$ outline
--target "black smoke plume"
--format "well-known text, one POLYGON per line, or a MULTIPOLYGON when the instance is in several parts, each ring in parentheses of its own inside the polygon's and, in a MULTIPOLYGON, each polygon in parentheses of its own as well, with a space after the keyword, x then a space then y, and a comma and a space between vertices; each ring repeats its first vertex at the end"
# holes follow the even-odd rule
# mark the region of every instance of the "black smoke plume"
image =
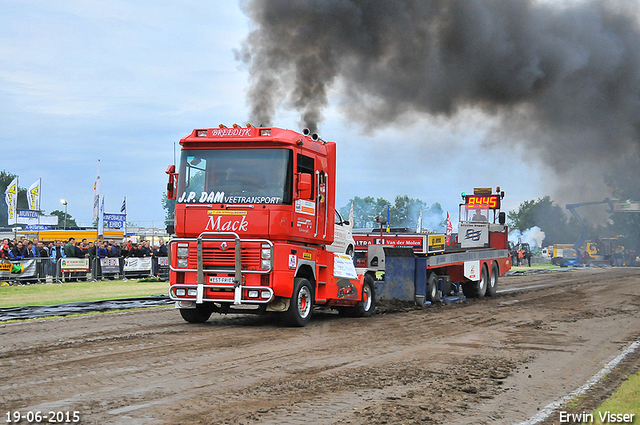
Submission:
POLYGON ((455 118, 460 111, 478 110, 501 123, 493 138, 501 137, 501 142, 522 144, 558 173, 584 166, 584 172, 574 173, 586 179, 595 171, 599 180, 606 167, 622 157, 637 154, 640 136, 640 3, 631 0, 553 1, 511 0, 246 0, 241 4, 254 27, 236 57, 248 64, 252 81, 249 96, 252 123, 270 125, 278 106, 295 108, 301 114, 300 125, 316 131, 323 118, 322 111, 328 104, 329 88, 340 87, 339 98, 346 117, 359 122, 368 128, 381 128, 423 114, 455 118))

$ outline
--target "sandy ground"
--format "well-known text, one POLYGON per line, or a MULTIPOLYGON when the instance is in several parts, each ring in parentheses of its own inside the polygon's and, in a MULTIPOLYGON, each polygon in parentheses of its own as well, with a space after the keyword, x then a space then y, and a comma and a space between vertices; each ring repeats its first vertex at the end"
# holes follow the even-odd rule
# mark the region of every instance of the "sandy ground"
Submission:
MULTIPOLYGON (((43 412, 46 420, 50 412, 77 412, 82 424, 255 424, 407 424, 418 423, 449 424, 511 424, 529 420, 543 407, 585 384, 602 367, 640 337, 640 268, 610 268, 501 278, 497 297, 425 308, 384 308, 372 318, 343 318, 331 311, 317 311, 306 328, 288 328, 275 317, 243 316, 214 316, 204 325, 188 325, 172 307, 57 319, 0 324, 0 412, 6 421, 6 412, 43 412)), ((587 409, 609 394, 627 374, 640 370, 640 356, 636 352, 585 397, 575 409, 587 409)), ((558 423, 558 413, 553 413, 544 423, 558 423)))

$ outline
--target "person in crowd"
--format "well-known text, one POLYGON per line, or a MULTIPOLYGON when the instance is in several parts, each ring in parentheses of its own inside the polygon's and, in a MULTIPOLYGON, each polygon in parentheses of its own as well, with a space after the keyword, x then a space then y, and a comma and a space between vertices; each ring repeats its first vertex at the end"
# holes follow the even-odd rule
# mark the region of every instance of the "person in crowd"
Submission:
POLYGON ((138 244, 133 242, 131 250, 129 252, 129 257, 136 257, 140 258, 143 257, 143 253, 138 244))
POLYGON ((109 249, 108 256, 112 258, 119 257, 121 256, 121 251, 117 244, 116 244, 114 240, 110 240, 109 243, 109 249))
MULTIPOLYGON (((64 246, 65 258, 76 258, 75 240, 72 236, 64 246)), ((69 282, 70 281, 77 281, 76 274, 74 273, 65 273, 65 281, 69 282)))
POLYGON ((26 242, 27 243, 23 245, 26 249, 23 250, 23 254, 25 259, 34 257, 33 244, 31 241, 27 240, 26 242))
POLYGON ((46 281, 46 277, 51 275, 51 262, 46 260, 49 258, 49 251, 46 245, 42 242, 38 240, 36 248, 39 254, 40 261, 39 262, 39 266, 43 277, 46 281))
POLYGON ((20 260, 25 258, 24 256, 24 252, 22 242, 17 242, 10 251, 10 255, 12 260, 20 260))
POLYGON ((166 257, 168 256, 168 252, 167 247, 163 239, 161 239, 159 243, 158 254, 159 257, 166 257))
POLYGON ((100 246, 97 242, 98 247, 96 251, 96 255, 99 259, 106 258, 110 255, 108 255, 108 250, 109 246, 107 242, 105 242, 101 245, 100 246))
POLYGON ((68 241, 67 244, 64 245, 64 249, 65 255, 67 258, 73 258, 76 256, 75 245, 75 238, 71 237, 68 241))
POLYGON ((38 248, 38 240, 36 237, 33 241, 29 241, 27 246, 30 251, 31 251, 30 256, 30 257, 35 258, 39 258, 40 256, 40 252, 38 248))
POLYGON ((10 260, 11 259, 9 250, 9 246, 8 243, 4 243, 2 244, 2 248, 0 251, 0 259, 10 260))
POLYGON ((23 258, 28 258, 30 257, 28 245, 28 240, 23 238, 21 242, 19 243, 20 247, 20 250, 22 254, 23 258))
POLYGON ((98 240, 94 245, 94 242, 90 241, 87 245, 87 253, 90 260, 91 261, 96 258, 97 254, 97 249, 99 242, 98 240))
POLYGON ((120 248, 120 255, 123 257, 129 257, 130 255, 130 251, 132 248, 131 244, 130 243, 122 242, 122 244, 120 248))
POLYGON ((149 241, 142 241, 140 246, 139 248, 143 257, 147 257, 151 256, 151 250, 149 246, 149 241))

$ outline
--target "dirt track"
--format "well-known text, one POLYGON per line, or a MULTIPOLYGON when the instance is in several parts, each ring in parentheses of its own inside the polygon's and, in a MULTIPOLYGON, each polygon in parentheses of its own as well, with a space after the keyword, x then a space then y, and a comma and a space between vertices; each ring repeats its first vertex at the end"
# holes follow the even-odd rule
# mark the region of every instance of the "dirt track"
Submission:
MULTIPOLYGON (((331 312, 317 312, 306 328, 287 328, 276 319, 253 316, 214 316, 204 325, 188 325, 173 308, 157 308, 138 311, 4 324, 0 325, 0 406, 3 423, 8 411, 78 411, 83 424, 227 423, 320 424, 474 423, 509 424, 529 420, 540 409, 582 385, 603 366, 640 337, 640 268, 614 268, 500 278, 499 288, 508 289, 543 282, 560 284, 551 288, 501 293, 495 298, 378 315, 367 319, 343 318, 331 312)), ((640 369, 640 355, 634 354, 616 372, 621 378, 640 369)), ((586 399, 594 402, 617 385, 613 380, 586 399)), ((554 413, 545 423, 558 423, 554 413)))

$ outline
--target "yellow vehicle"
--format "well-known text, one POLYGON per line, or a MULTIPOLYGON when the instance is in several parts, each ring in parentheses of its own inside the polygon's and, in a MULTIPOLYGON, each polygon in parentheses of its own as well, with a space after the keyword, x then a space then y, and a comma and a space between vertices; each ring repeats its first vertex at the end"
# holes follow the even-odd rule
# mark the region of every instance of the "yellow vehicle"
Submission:
MULTIPOLYGON (((35 238, 43 242, 52 242, 56 240, 66 241, 72 237, 79 241, 85 239, 92 241, 99 239, 97 229, 65 230, 60 229, 56 230, 26 231, 21 233, 26 234, 27 238, 31 240, 35 238)), ((103 238, 105 240, 115 240, 119 242, 123 239, 123 232, 120 230, 116 231, 105 231, 103 238)))

